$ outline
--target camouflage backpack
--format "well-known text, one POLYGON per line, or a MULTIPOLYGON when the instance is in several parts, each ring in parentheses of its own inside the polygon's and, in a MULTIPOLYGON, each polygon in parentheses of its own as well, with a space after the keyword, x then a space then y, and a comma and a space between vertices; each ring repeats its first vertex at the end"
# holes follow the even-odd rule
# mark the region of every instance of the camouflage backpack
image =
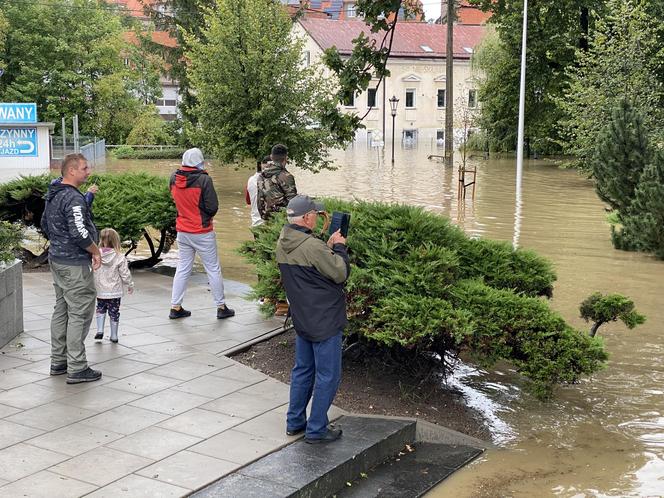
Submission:
POLYGON ((272 213, 277 212, 282 208, 286 207, 289 201, 289 197, 282 186, 282 175, 288 172, 281 172, 266 178, 262 173, 257 180, 257 205, 259 213, 262 219, 268 220, 272 213))

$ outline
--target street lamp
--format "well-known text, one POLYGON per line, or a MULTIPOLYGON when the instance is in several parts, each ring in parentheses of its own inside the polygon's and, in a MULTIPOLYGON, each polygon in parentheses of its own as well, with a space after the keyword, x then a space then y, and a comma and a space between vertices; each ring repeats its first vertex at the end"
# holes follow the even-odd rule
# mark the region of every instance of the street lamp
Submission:
POLYGON ((395 119, 397 112, 397 108, 399 100, 394 94, 389 100, 391 112, 392 120, 392 163, 394 163, 394 151, 395 129, 395 119))

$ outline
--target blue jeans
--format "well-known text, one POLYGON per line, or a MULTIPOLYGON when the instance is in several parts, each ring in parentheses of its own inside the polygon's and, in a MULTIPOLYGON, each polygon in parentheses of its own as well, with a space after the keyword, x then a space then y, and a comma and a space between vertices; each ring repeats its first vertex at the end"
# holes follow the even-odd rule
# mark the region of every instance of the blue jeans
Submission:
POLYGON ((306 427, 306 438, 319 438, 325 435, 327 431, 328 420, 327 413, 337 392, 341 377, 341 360, 342 330, 339 333, 321 342, 314 342, 304 339, 297 335, 296 344, 295 364, 291 376, 289 408, 287 414, 287 431, 296 430, 306 427), (313 393, 313 397, 309 419, 306 419, 306 408, 313 393))

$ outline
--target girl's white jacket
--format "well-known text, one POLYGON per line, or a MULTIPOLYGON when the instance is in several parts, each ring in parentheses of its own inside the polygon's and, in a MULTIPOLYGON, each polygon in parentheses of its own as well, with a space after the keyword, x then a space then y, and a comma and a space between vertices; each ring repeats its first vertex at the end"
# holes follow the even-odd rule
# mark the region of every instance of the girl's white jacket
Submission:
POLYGON ((134 287, 134 283, 125 257, 111 248, 100 248, 102 264, 100 268, 94 272, 94 279, 97 292, 97 297, 102 299, 121 298, 124 292, 123 283, 129 287, 134 287))

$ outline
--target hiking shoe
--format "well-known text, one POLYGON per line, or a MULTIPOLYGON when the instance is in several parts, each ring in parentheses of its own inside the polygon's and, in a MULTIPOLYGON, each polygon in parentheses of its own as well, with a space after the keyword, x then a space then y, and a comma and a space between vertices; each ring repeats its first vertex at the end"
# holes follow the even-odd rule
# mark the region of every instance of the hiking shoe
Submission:
POLYGON ((223 319, 231 317, 235 315, 235 311, 224 304, 222 307, 218 307, 217 310, 217 319, 223 319))
POLYGON ((95 334, 94 339, 97 340, 102 340, 103 338, 103 332, 99 332, 95 334))
POLYGON ((67 365, 66 363, 58 364, 54 364, 52 363, 50 367, 50 375, 54 376, 61 375, 67 373, 67 365))
POLYGON ((169 315, 169 319, 177 319, 191 316, 191 312, 181 307, 180 308, 180 309, 171 308, 169 315))
POLYGON ((94 370, 89 367, 84 370, 75 373, 71 373, 67 375, 66 384, 74 384, 88 382, 92 382, 101 379, 102 375, 101 371, 94 370))
POLYGON ((332 442, 340 438, 343 432, 341 429, 329 429, 326 434, 321 437, 317 438, 310 438, 305 436, 304 441, 310 444, 320 444, 332 442))
POLYGON ((288 430, 286 432, 287 436, 293 436, 298 435, 304 432, 306 428, 306 426, 298 429, 288 430))

